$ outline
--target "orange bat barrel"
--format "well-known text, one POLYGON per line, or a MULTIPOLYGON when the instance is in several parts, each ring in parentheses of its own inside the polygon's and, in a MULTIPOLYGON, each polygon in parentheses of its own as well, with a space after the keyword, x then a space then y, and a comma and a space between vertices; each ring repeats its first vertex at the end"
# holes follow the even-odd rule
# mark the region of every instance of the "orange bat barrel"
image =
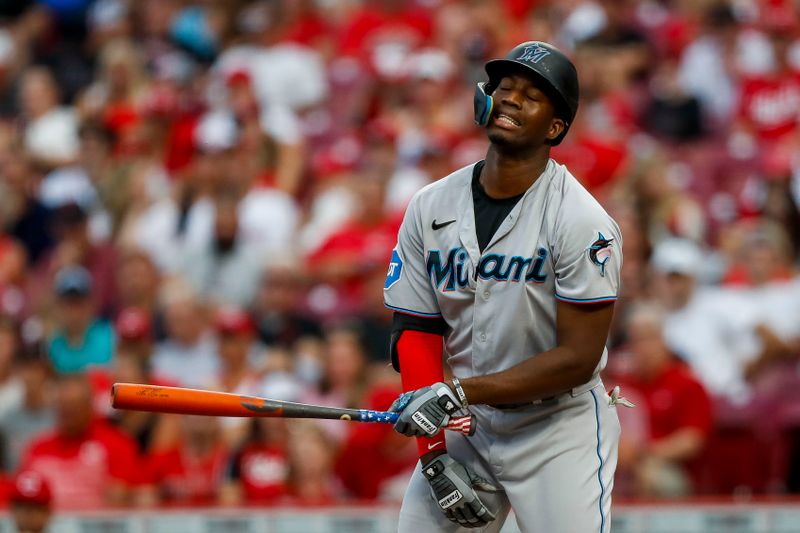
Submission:
MULTIPOLYGON (((124 409, 165 413, 236 417, 251 417, 255 414, 243 404, 248 400, 252 403, 264 404, 264 400, 255 398, 249 398, 236 394, 212 391, 150 385, 145 384, 117 383, 112 386, 112 406, 117 409, 124 409)), ((275 411, 272 416, 281 416, 280 407, 275 405, 275 411)), ((270 416, 262 412, 259 416, 270 416)))

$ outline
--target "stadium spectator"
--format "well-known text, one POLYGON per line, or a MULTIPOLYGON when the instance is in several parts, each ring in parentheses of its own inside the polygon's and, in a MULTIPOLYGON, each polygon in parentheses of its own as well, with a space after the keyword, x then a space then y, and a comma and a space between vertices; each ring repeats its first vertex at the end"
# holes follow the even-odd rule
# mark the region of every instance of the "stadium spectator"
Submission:
POLYGON ((16 530, 20 533, 46 533, 51 519, 52 511, 51 507, 52 499, 52 493, 46 478, 34 471, 23 471, 16 475, 12 482, 10 498, 10 510, 16 530))
POLYGON ((307 336, 319 338, 323 335, 319 322, 310 318, 301 312, 305 293, 305 281, 297 268, 290 259, 276 259, 268 262, 262 277, 253 303, 252 312, 260 340, 268 347, 290 348, 296 341, 307 336))
POLYGON ((164 287, 162 295, 162 303, 164 312, 166 339, 158 343, 152 357, 152 372, 155 377, 172 382, 181 386, 198 387, 211 382, 217 378, 219 370, 219 362, 215 349, 214 341, 207 325, 206 311, 197 297, 185 284, 177 281, 164 287))
POLYGON ((183 416, 180 420, 180 439, 175 445, 163 450, 155 451, 146 458, 147 468, 146 479, 143 485, 137 489, 137 499, 140 504, 172 503, 212 505, 219 502, 226 468, 230 460, 230 455, 222 439, 221 427, 217 418, 193 416, 183 416))
POLYGON ((131 488, 139 481, 140 469, 136 445, 131 439, 96 416, 93 410, 91 385, 84 374, 68 374, 60 377, 56 387, 56 426, 54 431, 46 433, 33 441, 27 449, 21 462, 21 469, 35 471, 48 481, 53 494, 55 508, 101 508, 111 505, 125 504, 129 501, 131 488))
POLYGON ((18 239, 23 246, 31 263, 35 264, 43 254, 53 246, 50 209, 39 200, 37 190, 40 177, 36 171, 32 162, 21 153, 15 141, 6 131, 2 133, 2 157, 0 157, 0 170, 3 176, 2 185, 3 195, 0 199, 0 221, 11 237, 18 239))
POLYGON ((289 486, 290 502, 294 504, 317 506, 324 505, 330 505, 343 500, 344 491, 334 476, 334 460, 338 446, 332 444, 329 437, 321 427, 312 421, 304 421, 295 425, 290 435, 288 447, 289 455, 289 486))
POLYGON ((0 233, 0 315, 7 315, 21 321, 27 318, 32 311, 27 288, 28 257, 23 246, 16 240, 0 233))
MULTIPOLYGON (((56 244, 46 257, 39 262, 33 282, 46 288, 60 269, 70 265, 81 265, 91 273, 93 284, 93 298, 100 314, 111 315, 118 305, 115 277, 117 250, 111 243, 95 243, 92 238, 89 226, 89 215, 87 207, 72 201, 67 201, 54 209, 52 221, 56 244)), ((47 305, 47 299, 41 293, 35 301, 37 305, 47 305)))
POLYGON ((0 433, 2 440, 2 465, 5 471, 15 472, 23 455, 28 448, 32 440, 44 432, 53 428, 55 424, 54 396, 51 378, 52 368, 41 348, 30 347, 20 350, 15 356, 14 372, 24 385, 24 393, 21 401, 9 409, 0 420, 0 433))
MULTIPOLYGON (((367 371, 365 350, 357 325, 344 324, 331 329, 325 336, 324 370, 318 386, 318 391, 311 392, 307 400, 311 403, 349 408, 360 408, 367 385, 367 371)), ((345 438, 349 428, 337 421, 327 420, 319 422, 331 441, 340 442, 345 438)))
MULTIPOLYGON (((409 440, 401 438, 386 424, 361 424, 351 430, 336 459, 335 470, 344 487, 351 497, 360 500, 395 500, 401 498, 411 471, 410 467, 414 462, 414 448, 409 440)), ((371 391, 364 404, 367 409, 386 410, 397 396, 400 389, 396 386, 381 386, 371 391)))
POLYGON ((179 270, 191 284, 201 297, 217 304, 226 304, 244 307, 249 306, 256 289, 263 266, 263 253, 258 249, 245 242, 241 233, 238 197, 228 193, 217 197, 214 206, 214 227, 211 239, 198 248, 188 247, 179 270))
POLYGON ((93 280, 91 274, 81 266, 67 266, 57 272, 54 282, 54 289, 57 299, 57 327, 50 341, 48 350, 51 361, 55 370, 60 373, 83 371, 92 366, 109 366, 112 360, 115 343, 113 327, 107 321, 97 317, 92 297, 93 289, 93 280))
POLYGON ((289 476, 290 472, 288 444, 289 440, 289 421, 279 418, 257 418, 246 422, 250 433, 247 440, 233 458, 225 490, 227 503, 236 504, 244 503, 259 504, 280 502, 289 494, 289 476))
POLYGON ((642 305, 631 317, 629 323, 629 347, 632 359, 630 376, 623 382, 642 399, 647 433, 643 436, 622 436, 620 468, 622 472, 633 470, 636 480, 638 494, 648 496, 682 496, 692 493, 692 484, 688 467, 700 456, 712 426, 712 408, 710 400, 703 387, 684 364, 670 352, 662 337, 663 313, 658 307, 642 305))
POLYGON ((154 346, 154 334, 152 320, 147 312, 135 307, 123 309, 115 319, 114 327, 117 339, 117 352, 125 351, 136 357, 143 368, 150 368, 154 346))
MULTIPOLYGON (((119 292, 120 311, 126 308, 135 308, 149 315, 151 321, 156 320, 159 311, 158 300, 158 293, 161 282, 161 273, 145 251, 133 248, 127 248, 122 251, 120 257, 116 275, 119 292)), ((157 333, 153 331, 153 336, 157 333)))
POLYGON ((18 325, 10 318, 0 314, 0 420, 5 419, 11 411, 18 409, 24 399, 24 384, 20 377, 15 371, 14 365, 22 349, 22 342, 18 325))
POLYGON ((59 95, 56 81, 50 71, 44 67, 32 67, 24 73, 20 86, 19 104, 27 122, 24 131, 25 148, 33 159, 45 168, 53 168, 74 162, 78 154, 77 118, 73 109, 59 106, 59 95))

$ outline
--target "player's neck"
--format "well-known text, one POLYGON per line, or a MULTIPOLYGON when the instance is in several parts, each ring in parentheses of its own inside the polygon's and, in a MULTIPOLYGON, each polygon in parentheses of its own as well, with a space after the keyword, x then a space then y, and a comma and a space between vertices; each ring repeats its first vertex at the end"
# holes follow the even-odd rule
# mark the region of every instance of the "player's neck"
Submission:
POLYGON ((535 182, 544 171, 549 160, 549 147, 544 147, 532 154, 528 153, 524 156, 514 157, 497 151, 496 147, 490 146, 486 158, 485 165, 481 173, 480 182, 488 196, 498 199, 507 198, 522 194, 535 182))

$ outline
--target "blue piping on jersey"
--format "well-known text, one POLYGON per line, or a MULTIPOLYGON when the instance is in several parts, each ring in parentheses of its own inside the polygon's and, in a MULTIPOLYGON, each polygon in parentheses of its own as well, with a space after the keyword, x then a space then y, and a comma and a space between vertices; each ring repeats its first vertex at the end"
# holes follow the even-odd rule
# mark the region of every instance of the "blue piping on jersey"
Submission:
POLYGON ((597 398, 593 389, 590 391, 594 400, 597 429, 596 435, 597 439, 597 446, 596 450, 600 465, 599 466, 597 475, 601 490, 601 493, 599 501, 599 507, 601 518, 601 526, 600 533, 603 533, 604 529, 605 517, 604 518, 603 507, 604 487, 601 476, 603 464, 600 447, 600 430, 599 411, 597 398))
POLYGON ((397 312, 413 316, 424 317, 442 317, 441 313, 427 313, 419 312, 398 307, 392 306, 384 302, 385 307, 397 312))
POLYGON ((613 302, 617 300, 617 296, 609 296, 596 298, 584 299, 580 299, 570 298, 562 296, 555 294, 555 298, 558 300, 571 303, 583 304, 600 303, 609 302, 613 302))

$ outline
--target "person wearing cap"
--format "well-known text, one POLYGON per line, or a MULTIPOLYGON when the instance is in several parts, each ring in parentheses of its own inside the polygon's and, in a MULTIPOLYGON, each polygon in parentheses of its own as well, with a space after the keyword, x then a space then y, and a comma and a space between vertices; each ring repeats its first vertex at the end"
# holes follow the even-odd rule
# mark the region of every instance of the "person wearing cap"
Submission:
POLYGON ((72 265, 65 267, 58 271, 55 277, 53 289, 56 297, 56 315, 57 327, 49 343, 48 354, 55 370, 60 373, 83 371, 92 366, 108 366, 112 360, 115 344, 114 331, 109 322, 97 317, 93 297, 93 279, 89 271, 81 266, 72 265))
POLYGON ((154 348, 154 342, 152 318, 146 311, 133 307, 122 309, 117 317, 114 325, 119 349, 124 349, 131 352, 145 365, 149 365, 149 361, 154 348))
POLYGON ((45 533, 51 520, 52 512, 51 505, 52 495, 49 483, 42 475, 35 471, 28 470, 17 473, 12 483, 10 498, 10 511, 17 533, 45 533))

